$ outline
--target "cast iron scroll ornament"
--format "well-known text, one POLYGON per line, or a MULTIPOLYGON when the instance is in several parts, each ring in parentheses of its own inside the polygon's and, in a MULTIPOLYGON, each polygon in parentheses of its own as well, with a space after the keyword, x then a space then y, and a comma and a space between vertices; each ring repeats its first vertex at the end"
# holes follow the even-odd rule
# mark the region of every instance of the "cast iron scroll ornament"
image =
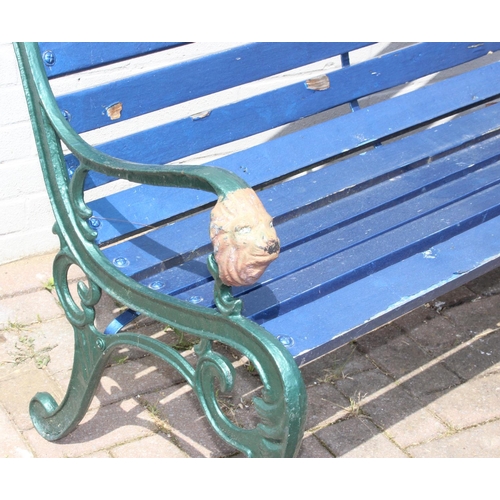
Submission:
POLYGON ((204 308, 161 294, 126 277, 106 259, 94 241, 97 234, 87 223, 92 214, 83 199, 83 184, 88 171, 93 170, 110 176, 154 185, 187 187, 214 192, 221 200, 234 191, 249 188, 240 178, 221 169, 203 166, 171 166, 132 164, 107 156, 88 145, 74 132, 59 110, 47 80, 37 44, 19 43, 15 45, 43 173, 56 220, 56 229, 61 241, 61 249, 54 263, 56 289, 75 334, 75 348, 73 372, 66 396, 59 406, 48 393, 38 393, 31 402, 30 413, 36 429, 48 440, 57 440, 70 433, 84 416, 110 355, 119 346, 132 345, 155 355, 177 369, 194 389, 214 429, 233 446, 250 456, 294 456, 298 451, 305 423, 306 398, 304 385, 296 363, 280 342, 261 327, 240 315, 241 303, 231 296, 229 287, 221 282, 215 260, 211 259, 210 271, 215 274, 220 311, 204 308), (198 350, 199 360, 194 369, 176 350, 157 340, 134 332, 120 332, 114 335, 102 335, 94 325, 95 307, 102 290, 133 310, 201 339, 198 350), (238 428, 222 413, 217 403, 215 385, 231 391, 234 380, 234 371, 230 362, 212 350, 211 341, 218 341, 235 349, 248 358, 260 376, 263 388, 260 397, 253 399, 262 423, 251 429, 238 428), (87 277, 88 285, 80 284, 78 290, 81 305, 77 305, 71 296, 67 282, 67 272, 71 263, 79 266, 87 277), (78 158, 80 164, 69 183, 61 142, 78 158))

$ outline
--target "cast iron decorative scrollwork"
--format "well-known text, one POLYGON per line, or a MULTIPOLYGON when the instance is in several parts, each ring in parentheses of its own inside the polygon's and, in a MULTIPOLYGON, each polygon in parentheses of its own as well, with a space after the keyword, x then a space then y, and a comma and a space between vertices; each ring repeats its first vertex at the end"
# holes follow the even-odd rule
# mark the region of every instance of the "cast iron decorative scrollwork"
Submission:
POLYGON ((219 272, 218 265, 213 254, 210 254, 207 260, 207 266, 214 279, 214 301, 217 308, 224 316, 241 316, 243 302, 239 299, 234 298, 231 291, 231 287, 224 284, 219 276, 219 272))
POLYGON ((101 289, 87 277, 88 285, 80 280, 77 285, 77 292, 81 302, 79 307, 74 299, 69 288, 68 276, 69 268, 73 265, 79 265, 69 251, 67 247, 63 247, 55 258, 53 267, 54 273, 54 280, 59 299, 66 313, 68 319, 73 326, 79 327, 83 327, 87 325, 93 325, 95 318, 95 306, 101 298, 101 289))
POLYGON ((139 284, 119 271, 102 253, 95 243, 96 231, 87 223, 92 213, 84 202, 83 187, 89 169, 108 176, 153 185, 200 189, 222 196, 249 186, 237 176, 217 167, 174 165, 140 165, 113 158, 93 148, 78 135, 63 116, 49 86, 40 52, 36 44, 20 44, 15 46, 48 193, 57 222, 56 231, 61 241, 61 249, 54 263, 54 276, 60 299, 75 333, 75 353, 72 373, 66 396, 59 406, 48 393, 37 393, 30 405, 30 413, 37 429, 47 440, 57 440, 71 432, 84 416, 112 351, 120 345, 133 345, 164 359, 180 372, 195 390, 216 431, 230 443, 249 456, 291 456, 297 452, 304 428, 306 401, 305 389, 297 365, 281 343, 258 325, 241 316, 242 302, 231 295, 230 288, 221 283, 215 261, 209 258, 209 267, 215 278, 215 299, 218 311, 186 303, 139 284), (203 340, 198 349, 199 360, 195 369, 175 350, 153 338, 130 332, 120 332, 114 335, 101 335, 95 327, 95 308, 102 290, 131 309, 203 340), (234 383, 234 371, 230 362, 212 349, 211 341, 218 341, 238 351, 249 359, 259 374, 262 384, 261 396, 253 399, 261 422, 252 429, 240 429, 225 417, 218 406, 215 393, 217 383, 221 389, 231 390, 234 383), (69 290, 68 269, 74 264, 81 268, 89 284, 80 283, 76 289, 81 304, 76 303, 69 290), (69 183, 61 141, 80 162, 69 183))

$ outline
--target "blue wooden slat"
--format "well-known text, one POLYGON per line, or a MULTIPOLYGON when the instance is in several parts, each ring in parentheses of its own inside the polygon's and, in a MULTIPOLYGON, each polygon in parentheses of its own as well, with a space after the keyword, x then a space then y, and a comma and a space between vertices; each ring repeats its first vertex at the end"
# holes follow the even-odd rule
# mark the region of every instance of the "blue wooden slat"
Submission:
POLYGON ((154 186, 137 186, 119 193, 95 200, 88 204, 93 211, 94 216, 99 222, 97 242, 101 244, 106 244, 126 234, 151 228, 168 218, 177 216, 184 209, 188 211, 193 207, 201 208, 208 205, 216 200, 216 196, 205 192, 185 189, 165 188, 154 186))
MULTIPOLYGON (((358 219, 359 207, 363 205, 357 200, 364 200, 364 209, 368 215, 374 211, 370 206, 370 199, 375 209, 379 205, 391 205, 390 196, 407 198, 414 191, 427 193, 422 197, 434 202, 435 198, 444 203, 443 196, 440 192, 450 191, 453 196, 458 195, 457 186, 446 186, 440 190, 428 193, 434 183, 441 184, 447 178, 453 178, 473 170, 471 159, 466 157, 470 151, 456 153, 452 156, 412 171, 389 183, 389 187, 384 187, 386 194, 384 199, 382 186, 375 186, 369 190, 338 201, 331 206, 320 209, 309 216, 324 232, 324 220, 329 225, 345 226, 343 219, 358 219), (411 176, 416 181, 423 180, 420 185, 407 182, 411 176), (445 179, 438 178, 441 172, 445 179)), ((163 283, 165 287, 164 292, 178 292, 180 287, 186 287, 189 282, 202 284, 209 279, 205 264, 205 256, 171 271, 161 273, 157 276, 142 281, 145 285, 163 283)), ((305 255, 306 261, 310 261, 317 252, 316 245, 319 250, 330 252, 335 250, 335 238, 341 238, 345 243, 356 234, 365 235, 367 222, 344 229, 345 235, 337 232, 332 243, 328 241, 320 245, 316 242, 308 246, 312 248, 297 251, 305 255)), ((304 237, 298 234, 302 225, 308 225, 302 216, 299 221, 292 220, 278 228, 285 250, 291 243, 290 238, 304 237), (290 226, 283 234, 286 225, 290 226)), ((264 283, 274 279, 278 276, 289 272, 288 256, 285 251, 266 273, 264 283)), ((193 297, 202 303, 210 304, 212 296, 212 284, 203 287, 193 289, 181 296, 188 300, 193 297)), ((476 146, 481 157, 487 158, 499 156, 498 138, 476 146)), ((186 250, 191 245, 196 245, 200 231, 193 227, 195 237, 192 242, 184 225, 180 224, 177 232, 187 239, 186 250)), ((410 219, 415 212, 421 215, 423 207, 421 199, 408 205, 407 214, 410 219)), ((146 256, 130 243, 125 243, 133 246, 125 251, 126 255, 137 255, 140 261, 146 256)), ((468 178, 459 182, 467 190, 472 189, 477 180, 468 178)), ((163 238, 164 244, 171 246, 177 242, 175 233, 163 238)), ((371 218, 367 228, 374 231, 381 226, 371 218)), ((151 252, 154 246, 146 247, 150 236, 142 237, 146 252, 151 252)), ((385 223, 385 217, 390 218, 390 209, 382 215, 381 225, 385 223)), ((489 170, 493 178, 498 177, 498 167, 489 170)), ((200 227, 202 231, 208 227, 208 215, 200 227)), ((162 238, 156 241, 156 250, 160 249, 162 238)), ((484 186, 487 182, 483 178, 478 185, 484 186)), ((398 212, 399 208, 395 210, 399 217, 403 214, 398 212)), ((292 261, 292 268, 298 264, 292 261)), ((314 227, 308 231, 315 231, 314 227)), ((389 221, 394 225, 394 220, 389 221)))
MULTIPOLYGON (((218 159, 215 164, 241 175, 250 185, 257 186, 279 177, 351 150, 452 111, 456 107, 463 107, 497 95, 496 82, 500 75, 500 64, 496 63, 467 74, 412 92, 341 117, 333 121, 320 124, 227 157, 218 159), (469 89, 472 85, 476 89, 472 96, 469 89)), ((142 226, 133 222, 152 224, 169 218, 180 212, 209 203, 213 198, 204 193, 196 192, 169 190, 167 201, 164 189, 141 186, 119 194, 110 196, 108 200, 90 204, 99 217, 133 221, 124 226, 111 221, 103 225, 98 237, 100 242, 112 240, 127 231, 140 230, 142 226), (134 206, 141 207, 142 200, 147 203, 146 211, 133 211, 134 206), (106 204, 112 204, 115 213, 106 216, 106 204), (130 204, 137 196, 137 205, 130 204), (155 199, 158 203, 153 207, 155 199)))
MULTIPOLYGON (((244 297, 246 293, 290 274, 300 268, 349 249, 405 223, 424 216, 470 193, 474 187, 482 187, 488 183, 498 183, 498 168, 489 170, 486 176, 474 179, 466 178, 452 184, 436 189, 442 183, 457 176, 471 174, 479 165, 470 168, 465 161, 462 167, 456 167, 459 156, 450 161, 438 161, 435 165, 420 168, 383 185, 379 185, 296 218, 277 226, 282 245, 281 256, 268 270, 256 286, 234 289, 235 295, 244 297), (440 178, 440 171, 447 167, 449 171, 440 178), (420 198, 412 199, 420 193, 420 198)), ((206 254, 176 268, 161 272, 161 268, 157 268, 158 274, 144 278, 140 281, 146 285, 162 283, 162 292, 180 296, 185 299, 195 296, 206 305, 211 304, 213 284, 206 284, 211 281, 206 265, 206 254)), ((168 268, 190 258, 188 254, 180 255, 172 252, 172 263, 164 261, 164 266, 168 268)), ((129 249, 131 255, 140 255, 139 247, 129 249)), ((499 140, 490 146, 498 152, 499 140)), ((208 253, 212 249, 208 244, 204 250, 208 253)))
MULTIPOLYGON (((246 298, 246 310, 278 335, 286 333, 293 337, 290 350, 300 364, 319 355, 474 277, 481 270, 490 269, 500 261, 500 163, 487 166, 479 171, 465 160, 469 152, 478 162, 482 157, 487 162, 499 155, 496 137, 428 165, 402 171, 403 177, 391 183, 402 191, 393 188, 389 194, 386 183, 380 184, 380 177, 364 183, 362 177, 357 179, 358 185, 348 199, 337 187, 334 196, 340 196, 335 205, 325 206, 301 217, 300 222, 289 217, 287 210, 293 210, 294 203, 282 211, 286 232, 283 259, 276 262, 264 287, 242 290, 246 298), (371 202, 383 202, 383 197, 376 196, 383 188, 388 195, 408 200, 391 209, 393 201, 387 195, 384 213, 379 213, 379 207, 364 207, 363 216, 355 211, 356 190, 362 183, 365 195, 372 193, 371 202), (262 294, 282 301, 277 311, 262 301, 262 294), (425 169, 426 185, 411 184, 422 176, 425 169), (313 242, 307 235, 319 230, 322 235, 313 242), (307 220, 315 219, 321 226, 307 227, 307 220), (377 227, 377 237, 369 234, 377 227), (328 219, 329 229, 321 224, 328 219), (292 280, 290 272, 298 269, 292 280), (342 245, 337 247, 338 239, 343 239, 342 245), (475 155, 479 148, 484 156, 475 155), (325 310, 336 312, 325 316, 325 310), (442 184, 446 180, 454 180, 449 184, 442 184), (418 198, 413 195, 423 192, 418 198)), ((257 175, 249 170, 254 166, 234 163, 236 158, 248 161, 263 157, 265 165, 272 166, 272 154, 279 150, 275 143, 271 147, 255 148, 250 152, 224 159, 233 169, 242 168, 258 185, 257 175)), ((373 137, 368 113, 363 113, 356 123, 364 138, 356 143, 351 136, 346 142, 353 150, 363 144, 378 142, 373 137)), ((267 189, 267 199, 276 210, 292 182, 288 185, 267 189)), ((395 132, 388 125, 393 116, 384 119, 384 112, 392 108, 372 107, 379 112, 378 119, 382 120, 382 137, 390 136, 395 132)), ((195 277, 202 258, 198 257, 180 268, 195 277)), ((383 152, 398 150, 396 146, 388 145, 366 154, 366 158, 382 157, 383 152)), ((146 209, 151 210, 166 203, 161 191, 146 209)), ((412 128, 416 118, 402 119, 399 115, 398 129, 412 128)), ((306 133, 293 138, 302 140, 302 146, 311 145, 313 136, 306 133)), ((469 103, 491 98, 474 91, 469 97, 469 103)), ((451 112, 442 110, 447 106, 438 105, 431 111, 437 116, 451 112)), ((482 134, 475 128, 465 140, 470 143, 482 134)), ((321 179, 312 175, 296 182, 307 190, 307 180, 321 179)), ((322 203, 319 189, 311 196, 311 203, 322 203)), ((393 166, 381 165, 380 175, 383 179, 393 166)), ((205 198, 194 198, 190 201, 194 206, 206 203, 205 198)), ((403 142, 419 144, 412 136, 397 143, 398 148, 403 142)), ((474 118, 489 115, 490 109, 473 114, 474 118)), ((460 106, 467 100, 465 95, 473 86, 459 96, 460 106)), ((362 163, 361 156, 342 165, 362 163)), ((203 218, 205 228, 207 213, 195 218, 196 224, 203 218)), ((348 135, 355 130, 354 121, 339 122, 353 126, 348 135)), ((324 133, 336 128, 324 127, 315 130, 324 133)), ((434 131, 426 131, 417 137, 430 137, 434 131)), ((184 258, 171 248, 174 260, 184 258)), ((498 77, 495 73, 485 73, 481 77, 498 77)), ((137 189, 141 196, 152 191, 137 189)), ((412 105, 426 102, 415 98, 412 105)), ((153 247, 145 245, 144 250, 149 253, 153 247)), ((334 143, 333 150, 339 150, 339 143, 334 143)), ((279 148, 293 143, 281 142, 279 148)), ((133 242, 147 242, 145 237, 133 242)), ((196 287, 186 297, 197 293, 196 287)), ((371 197, 362 196, 366 203, 371 197)), ((292 168, 303 169, 292 163, 292 168)), ((122 216, 119 206, 116 214, 122 216)), ((157 216, 150 220, 155 224, 157 216)))
POLYGON ((500 187, 497 185, 489 189, 425 217, 396 228, 389 233, 383 233, 380 237, 366 241, 356 246, 356 252, 352 248, 302 269, 278 281, 269 283, 261 290, 256 290, 244 295, 244 313, 255 320, 262 322, 332 292, 370 274, 427 249, 487 220, 500 215, 500 187))
MULTIPOLYGON (((285 336, 289 350, 299 364, 304 364, 418 307, 496 267, 500 261, 500 217, 497 217, 433 247, 424 253, 420 253, 350 284, 332 293, 265 322, 266 329, 279 338, 285 336), (334 311, 329 316, 323 313, 328 310, 334 311)), ((192 293, 193 300, 201 299, 192 293)))
POLYGON ((305 363, 340 346, 461 285, 497 266, 500 260, 500 216, 433 247, 424 254, 420 253, 351 284, 330 294, 265 323, 266 329, 278 337, 286 334, 289 338, 289 350, 299 364, 305 363), (332 314, 324 313, 332 310, 332 314))
MULTIPOLYGON (((299 208, 322 204, 326 198, 331 200, 359 190, 367 183, 371 184, 392 176, 399 176, 390 182, 391 192, 384 192, 384 185, 376 185, 367 190, 336 201, 333 215, 326 212, 319 219, 338 225, 345 224, 351 218, 379 210, 422 190, 426 190, 468 172, 473 162, 469 151, 455 153, 451 158, 427 164, 427 157, 441 154, 447 148, 451 149, 471 137, 472 129, 478 138, 500 127, 500 106, 492 106, 435 128, 370 151, 365 154, 339 163, 335 165, 262 191, 260 196, 269 212, 273 215, 284 247, 291 244, 282 233, 285 229, 281 221, 295 215, 299 208), (402 170, 412 170, 401 176, 402 170), (357 201, 361 196, 364 202, 357 201), (414 170, 420 164, 425 165, 414 170)), ((139 280, 170 266, 169 258, 185 260, 211 248, 208 239, 209 213, 204 213, 157 230, 152 233, 104 250, 110 261, 122 255, 135 255, 135 260, 125 272, 139 280)), ((301 217, 298 223, 291 221, 292 227, 290 231, 296 238, 310 231, 306 219, 311 216, 301 217)), ((499 147, 494 143, 486 148, 485 143, 481 143, 481 158, 494 157, 499 147)), ((202 258, 202 265, 193 265, 198 276, 209 277, 202 258)), ((168 282, 172 283, 171 275, 168 282)))
POLYGON ((297 43, 262 43, 245 45, 170 66, 57 98, 60 108, 69 112, 73 128, 80 133, 113 123, 105 111, 108 106, 120 102, 123 107, 120 120, 124 120, 216 92, 257 80, 368 45, 362 42, 310 43, 297 43))
POLYGON ((402 174, 361 192, 356 192, 352 195, 290 220, 278 226, 282 240, 282 250, 293 249, 299 244, 303 244, 300 250, 292 252, 296 255, 298 251, 307 255, 307 262, 312 262, 316 259, 325 258, 320 252, 327 251, 329 255, 358 243, 365 239, 370 239, 381 233, 441 208, 493 183, 498 182, 498 168, 484 168, 494 162, 500 160, 500 139, 496 137, 490 140, 445 158, 402 174))
MULTIPOLYGON (((255 186, 267 181, 266 177, 276 177, 302 169, 306 165, 314 165, 341 154, 345 154, 361 147, 371 145, 382 139, 469 106, 499 95, 496 80, 500 75, 500 62, 490 65, 457 77, 391 99, 338 118, 271 141, 254 148, 250 148, 238 154, 239 166, 235 171, 243 172, 242 176, 255 186), (474 87, 474 94, 469 89, 474 87)), ((231 156, 217 160, 216 165, 225 168, 234 168, 231 156)))
MULTIPOLYGON (((284 233, 282 257, 270 267, 261 287, 241 289, 246 311, 278 336, 285 332, 294 338, 289 348, 299 363, 306 362, 366 332, 464 282, 500 260, 500 163, 489 165, 500 153, 496 136, 471 146, 480 136, 498 130, 498 122, 485 127, 481 118, 491 119, 497 112, 498 106, 491 106, 450 123, 401 140, 338 164, 342 166, 361 164, 374 167, 373 178, 364 185, 362 174, 357 179, 359 186, 352 188, 347 175, 340 180, 348 189, 333 185, 335 204, 320 207, 296 220, 286 214, 300 203, 301 194, 282 212, 284 233), (428 157, 466 141, 468 148, 425 166, 421 162, 425 156, 406 149, 402 145, 424 146, 425 138, 462 129, 463 135, 439 146, 430 140, 428 157), (397 164, 384 165, 384 154, 398 152, 408 156, 399 163, 401 177, 386 182, 389 173, 397 164), (356 199, 363 199, 363 210, 357 210, 356 199), (414 164, 410 169, 406 160, 413 155, 414 164), (325 318, 324 309, 337 312, 325 318), (308 239, 316 230, 316 240, 308 239), (465 124, 469 124, 471 133, 467 134, 465 124), (273 300, 281 303, 273 309, 273 300), (391 208, 396 199, 401 203, 391 208)), ((204 213, 151 236, 145 236, 125 244, 142 249, 138 260, 149 255, 163 264, 170 259, 179 262, 191 258, 188 247, 194 239, 177 246, 172 231, 182 232, 188 224, 195 233, 208 227, 208 214, 204 213), (163 243, 157 236, 169 234, 163 243)), ((153 284, 159 278, 165 278, 168 288, 185 286, 191 280, 199 284, 209 280, 201 248, 196 257, 175 270, 144 279, 145 283, 153 284)), ((266 202, 279 211, 286 190, 302 186, 307 191, 308 180, 325 181, 319 174, 336 172, 330 168, 264 191, 266 202)), ((210 303, 212 286, 206 283, 178 294, 181 298, 210 303)), ((272 165, 272 153, 279 149, 253 148, 246 160, 262 155, 265 164, 272 165)), ((329 194, 324 191, 314 189, 309 202, 322 204, 321 197, 329 194)), ((245 153, 222 160, 248 169, 240 160, 246 158, 245 153)), ((469 102, 490 98, 470 93, 469 102)), ((358 131, 369 131, 360 118, 358 131)), ((382 119, 387 108, 371 107, 379 112, 382 119)), ((148 267, 141 262, 133 262, 137 269, 148 267)), ((465 92, 459 99, 467 100, 465 92)))
MULTIPOLYGON (((204 119, 194 120, 189 117, 98 146, 100 150, 127 160, 151 163, 167 163, 216 146, 271 129, 354 100, 360 97, 375 93, 475 58, 479 49, 483 54, 500 48, 500 44, 488 44, 471 49, 471 44, 461 43, 427 43, 409 47, 357 65, 347 67, 329 74, 330 86, 328 90, 315 92, 307 89, 303 82, 269 92, 213 110, 204 119)), ((99 117, 103 119, 105 106, 122 100, 118 94, 114 94, 103 103, 95 103, 99 117)), ((152 91, 146 94, 154 97, 155 106, 161 101, 156 92, 152 91)), ((78 111, 78 116, 89 116, 90 111, 78 111)), ((133 103, 139 103, 141 95, 133 97, 133 103)), ((62 109, 68 109, 74 115, 69 107, 61 103, 62 109)), ((76 122, 72 125, 79 131, 79 126, 76 122)))
MULTIPOLYGON (((405 247, 403 257, 429 241, 415 238, 420 234, 426 236, 426 231, 432 234, 433 224, 444 232, 434 234, 433 238, 450 237, 451 231, 463 230, 459 223, 465 218, 474 215, 475 200, 482 200, 488 207, 492 197, 481 194, 484 190, 500 183, 500 166, 496 164, 475 173, 470 172, 467 176, 431 190, 432 184, 422 186, 420 195, 373 214, 369 204, 363 218, 358 218, 356 206, 365 196, 355 196, 349 201, 351 213, 342 211, 342 202, 336 203, 278 227, 283 246, 280 258, 272 264, 259 284, 248 288, 239 288, 236 295, 245 298, 245 311, 255 319, 259 319, 273 312, 274 302, 269 300, 269 290, 278 291, 286 295, 299 292, 308 278, 324 280, 333 275, 331 287, 344 286, 344 280, 336 281, 341 268, 348 270, 348 279, 357 279, 355 272, 364 273, 373 271, 376 266, 389 264, 392 257, 396 261, 402 257, 398 244, 412 242, 416 247, 405 247), (311 236, 298 234, 301 225, 308 225, 311 236), (336 218, 336 206, 340 204, 340 215, 336 218), (383 260, 376 259, 380 251, 384 254, 383 260), (298 275, 305 275, 304 279, 299 279, 298 275), (453 224, 454 216, 459 222, 453 224)), ((200 286, 178 296, 187 300, 193 294, 204 299, 204 303, 210 303, 212 292, 210 285, 203 285, 204 280, 199 280, 200 286)), ((383 197, 387 198, 393 188, 390 181, 377 191, 386 191, 383 197)), ((498 151, 499 140, 490 146, 498 151)), ((418 173, 420 178, 425 179, 426 171, 418 173)), ((280 312, 284 311, 283 301, 280 305, 280 312)), ((494 210, 498 209, 495 199, 494 210)), ((186 272, 183 279, 189 279, 186 272)), ((196 281, 194 274, 191 280, 196 281)))
POLYGON ((127 59, 171 48, 186 44, 183 42, 161 42, 157 43, 149 42, 130 42, 114 43, 92 42, 39 42, 39 47, 43 56, 48 51, 51 53, 43 58, 51 63, 44 62, 47 75, 51 78, 90 69, 93 68, 127 59))

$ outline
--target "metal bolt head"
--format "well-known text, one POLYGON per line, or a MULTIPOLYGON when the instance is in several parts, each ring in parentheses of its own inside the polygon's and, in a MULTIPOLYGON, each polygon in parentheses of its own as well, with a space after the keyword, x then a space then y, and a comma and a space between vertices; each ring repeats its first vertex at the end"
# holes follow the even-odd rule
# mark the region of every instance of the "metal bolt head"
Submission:
POLYGON ((118 257, 113 260, 113 263, 116 267, 121 268, 127 267, 130 263, 128 259, 124 257, 118 257))
POLYGON ((99 228, 102 224, 101 223, 98 219, 94 217, 90 217, 88 220, 88 222, 91 227, 95 229, 99 228))
POLYGON ((150 289, 155 290, 159 290, 165 287, 165 283, 162 281, 158 280, 152 282, 148 285, 150 289))
POLYGON ((42 58, 44 62, 47 66, 52 66, 55 64, 56 60, 54 53, 50 50, 46 50, 42 55, 42 58))
POLYGON ((292 337, 286 335, 282 335, 277 337, 280 342, 286 347, 290 347, 294 345, 294 341, 292 337))
POLYGON ((190 303, 195 304, 197 304, 203 301, 203 298, 199 296, 193 296, 188 299, 190 303))

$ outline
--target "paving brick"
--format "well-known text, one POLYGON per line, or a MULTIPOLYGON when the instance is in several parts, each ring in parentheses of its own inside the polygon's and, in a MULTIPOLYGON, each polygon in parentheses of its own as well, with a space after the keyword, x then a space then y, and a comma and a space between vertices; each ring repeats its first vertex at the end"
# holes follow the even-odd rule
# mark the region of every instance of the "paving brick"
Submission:
POLYGON ((51 393, 55 399, 61 401, 63 394, 60 388, 51 378, 45 370, 36 368, 31 360, 26 363, 11 369, 9 375, 0 379, 0 403, 8 412, 12 421, 19 430, 32 429, 32 423, 29 414, 29 403, 33 396, 38 392, 47 392, 51 393))
POLYGON ((170 441, 168 437, 161 433, 158 433, 138 440, 115 447, 110 450, 111 456, 115 458, 189 458, 188 455, 181 450, 170 441))
POLYGON ((426 304, 396 319, 394 323, 404 330, 409 331, 421 324, 430 321, 438 316, 437 310, 429 305, 431 304, 426 304))
POLYGON ((151 405, 156 409, 158 416, 171 433, 177 446, 191 457, 220 457, 231 456, 236 453, 235 449, 219 438, 203 414, 197 398, 189 386, 184 384, 179 386, 141 396, 141 400, 151 405))
POLYGON ((443 360, 446 366, 464 380, 469 380, 475 377, 481 377, 491 372, 500 371, 500 332, 497 331, 485 336, 479 336, 461 348, 454 351, 443 360))
POLYGON ((96 396, 101 405, 105 405, 141 394, 159 390, 183 382, 183 378, 171 367, 152 356, 146 356, 141 359, 122 363, 114 365, 106 369, 101 380, 96 396))
POLYGON ((382 433, 366 418, 354 417, 334 424, 315 433, 318 438, 327 446, 334 456, 345 458, 406 458, 405 453, 393 443, 382 433))
POLYGON ((500 373, 492 373, 486 376, 474 378, 459 386, 443 394, 428 405, 429 409, 438 415, 455 429, 459 429, 483 423, 493 419, 500 418, 500 373))
POLYGON ((462 327, 457 326, 447 318, 443 316, 437 316, 430 321, 426 321, 415 325, 408 330, 409 337, 427 353, 433 358, 444 354, 453 349, 474 336, 475 335, 462 327))
POLYGON ((55 254, 48 254, 20 260, 6 264, 0 265, 0 297, 10 296, 42 289, 44 285, 53 274, 52 269, 52 265, 55 254))
POLYGON ((500 293, 500 268, 497 268, 482 276, 468 283, 467 287, 476 293, 486 296, 494 295, 500 293))
POLYGON ((73 362, 74 342, 74 335, 72 326, 70 325, 65 316, 50 321, 34 324, 25 330, 25 334, 34 339, 36 349, 49 349, 46 354, 51 358, 46 367, 52 378, 58 382, 60 386, 64 388, 68 385, 73 362))
POLYGON ((388 398, 380 397, 375 404, 366 404, 364 411, 378 426, 386 430, 387 434, 403 449, 413 444, 422 442, 445 434, 448 430, 446 426, 427 410, 419 406, 399 392, 389 394, 388 398))
MULTIPOLYGON (((307 433, 298 455, 302 458, 440 456, 499 456, 500 388, 500 295, 493 294, 500 285, 500 272, 494 272, 490 279, 479 280, 439 299, 428 307, 422 307, 375 331, 301 368, 308 392, 307 433)), ((73 353, 73 332, 55 298, 43 288, 43 282, 51 276, 52 255, 0 266, 0 311, 21 311, 21 315, 8 319, 22 323, 34 320, 28 327, 0 329, 0 451, 9 450, 9 456, 110 458, 115 457, 225 457, 240 458, 244 456, 220 439, 208 422, 194 393, 171 367, 138 349, 126 347, 117 350, 104 374, 90 408, 82 422, 72 434, 56 443, 46 442, 34 429, 28 414, 28 402, 37 391, 48 391, 61 401, 70 377, 73 353), (44 370, 38 369, 29 355, 24 363, 13 364, 22 337, 33 341, 31 354, 48 348, 49 361, 44 370), (43 305, 44 318, 35 310, 36 303, 43 305)), ((252 426, 256 421, 250 398, 258 392, 259 380, 242 367, 237 369, 238 377, 233 397, 223 399, 226 409, 242 426, 252 426)), ((175 337, 147 318, 141 316, 130 329, 175 343, 175 337)), ((98 327, 103 329, 117 312, 117 304, 105 294, 98 308, 98 327)), ((80 279, 81 271, 72 267, 71 280, 80 279)))
POLYGON ((464 303, 469 302, 474 299, 477 298, 477 294, 468 287, 466 286, 462 286, 445 294, 430 303, 430 306, 434 308, 439 311, 445 308, 455 307, 464 303))
POLYGON ((8 376, 14 362, 14 353, 16 349, 16 344, 19 340, 19 333, 16 329, 13 328, 1 331, 0 332, 0 381, 4 376, 8 376))
POLYGON ((7 413, 0 404, 0 458, 32 458, 33 454, 25 442, 15 426, 11 421, 7 413))
POLYGON ((10 324, 15 323, 23 325, 29 325, 37 322, 50 320, 61 316, 63 311, 51 294, 44 290, 24 295, 0 299, 0 329, 8 328, 10 324))
POLYGON ((303 379, 306 386, 312 385, 326 380, 331 381, 375 368, 368 358, 358 350, 355 344, 350 343, 336 350, 301 368, 303 379))
POLYGON ((134 441, 140 438, 153 435, 158 429, 150 413, 133 399, 117 403, 88 412, 78 427, 69 435, 56 442, 49 442, 42 438, 34 428, 23 433, 26 439, 37 457, 51 458, 78 457, 102 451, 125 443, 134 441))
POLYGON ((350 398, 354 408, 359 407, 363 415, 379 428, 385 430, 402 448, 417 443, 433 438, 447 432, 446 426, 423 407, 422 403, 413 397, 383 374, 375 371, 350 378, 336 383, 340 390, 350 398))
POLYGON ((308 410, 306 422, 306 429, 310 429, 315 427, 333 423, 336 419, 345 418, 346 414, 345 408, 349 406, 349 400, 337 390, 333 384, 324 383, 311 386, 307 389, 308 401, 308 410))
MULTIPOLYGON (((13 296, 42 290, 53 275, 53 262, 57 252, 52 252, 41 255, 31 257, 28 259, 17 260, 0 266, 0 297, 13 296)), ((68 278, 70 282, 80 279, 84 276, 82 271, 75 265, 69 267, 68 278)))
POLYGON ((451 308, 442 313, 448 317, 458 326, 476 334, 489 329, 497 329, 500 323, 500 294, 488 297, 483 297, 475 301, 463 304, 459 307, 451 308))
POLYGON ((78 458, 105 458, 110 459, 108 458, 113 458, 108 450, 102 450, 97 452, 88 454, 89 455, 84 455, 78 458))
MULTIPOLYGON (((420 328, 416 327, 407 335, 401 335, 389 341, 370 350, 368 355, 385 373, 389 374, 403 387, 417 397, 425 397, 457 385, 461 382, 460 378, 441 363, 433 363, 433 358, 431 354, 435 355, 442 349, 442 345, 452 341, 435 340, 433 324, 443 325, 447 320, 440 318, 435 318, 428 322, 420 328), (425 350, 412 339, 412 332, 425 347, 425 350), (427 339, 423 332, 431 332, 431 340, 427 339), (429 344, 435 349, 429 348, 429 344)), ((453 330, 449 321, 444 326, 446 332, 453 330)))
POLYGON ((417 369, 426 364, 431 360, 408 335, 403 335, 391 340, 384 344, 370 350, 368 355, 382 370, 395 378, 399 378, 417 369))
POLYGON ((488 361, 482 365, 486 368, 481 371, 482 376, 492 372, 500 371, 500 330, 497 330, 481 337, 475 342, 470 345, 478 351, 482 358, 488 361))
POLYGON ((313 434, 306 437, 303 441, 298 454, 298 458, 333 458, 333 456, 321 443, 313 434))
POLYGON ((390 323, 361 337, 356 342, 357 347, 361 353, 371 352, 377 348, 385 345, 391 341, 406 335, 405 331, 396 323, 390 323))
POLYGON ((426 458, 500 458, 500 421, 494 421, 475 427, 426 443, 408 449, 408 451, 413 457, 426 458))
POLYGON ((458 376, 448 369, 441 363, 436 363, 416 369, 415 372, 404 378, 404 380, 398 381, 398 385, 423 402, 434 400, 436 394, 447 390, 460 384, 461 380, 458 376))

